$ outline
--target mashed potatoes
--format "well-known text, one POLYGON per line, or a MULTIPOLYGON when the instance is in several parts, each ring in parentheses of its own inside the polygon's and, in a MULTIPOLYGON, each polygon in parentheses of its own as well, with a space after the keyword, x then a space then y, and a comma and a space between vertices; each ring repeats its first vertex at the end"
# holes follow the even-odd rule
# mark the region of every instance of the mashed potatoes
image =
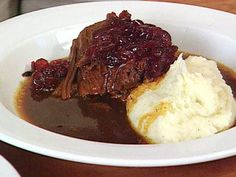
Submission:
POLYGON ((127 102, 127 113, 132 126, 138 133, 144 137, 151 143, 170 143, 194 139, 210 135, 230 128, 235 123, 236 103, 233 97, 231 88, 223 80, 215 62, 201 57, 191 56, 184 60, 183 60, 181 55, 170 68, 164 77, 152 83, 144 83, 134 90, 129 96, 127 102))

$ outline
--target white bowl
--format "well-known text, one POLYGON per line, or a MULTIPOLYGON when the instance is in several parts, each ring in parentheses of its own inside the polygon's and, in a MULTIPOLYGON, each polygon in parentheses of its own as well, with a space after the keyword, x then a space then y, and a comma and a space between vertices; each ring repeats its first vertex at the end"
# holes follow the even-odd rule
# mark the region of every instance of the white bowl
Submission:
POLYGON ((80 162, 119 166, 164 166, 188 164, 207 161, 221 158, 231 156, 236 154, 236 127, 218 134, 201 139, 173 144, 147 145, 128 145, 101 143, 72 138, 47 131, 30 124, 17 117, 13 103, 15 91, 22 79, 21 74, 25 71, 25 67, 32 59, 36 59, 40 57, 51 59, 63 57, 68 55, 71 42, 84 27, 97 21, 104 19, 107 13, 113 11, 118 13, 126 8, 133 16, 131 17, 141 19, 146 22, 155 24, 169 31, 172 36, 174 44, 178 45, 181 50, 201 55, 215 59, 228 65, 232 68, 236 69, 236 15, 214 10, 192 6, 170 3, 144 2, 122 2, 106 2, 86 3, 57 7, 35 12, 20 16, 4 22, 0 24, 0 125, 0 140, 30 151, 58 158, 80 162))
POLYGON ((20 176, 13 166, 4 158, 0 155, 0 167, 1 177, 20 177, 20 176))

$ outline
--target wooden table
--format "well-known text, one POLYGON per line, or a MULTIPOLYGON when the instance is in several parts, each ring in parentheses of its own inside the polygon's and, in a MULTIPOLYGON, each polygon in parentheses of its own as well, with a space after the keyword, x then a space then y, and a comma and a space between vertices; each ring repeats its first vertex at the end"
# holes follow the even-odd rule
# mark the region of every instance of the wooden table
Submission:
MULTIPOLYGON (((211 162, 192 165, 181 166, 177 167, 147 168, 134 168, 114 167, 93 165, 71 162, 47 157, 22 150, 9 145, 2 142, 0 142, 0 154, 10 161, 13 165, 23 177, 145 177, 148 171, 148 177, 216 177, 236 177, 236 157, 233 157, 211 162)), ((171 0, 166 1, 190 4, 218 9, 234 13, 236 13, 236 0, 178 0, 173 1, 171 0)), ((1 171, 0 174, 1 177, 1 171)))
POLYGON ((200 6, 205 7, 216 9, 229 12, 234 13, 236 14, 236 0, 154 0, 152 1, 167 2, 171 2, 187 4, 200 6))

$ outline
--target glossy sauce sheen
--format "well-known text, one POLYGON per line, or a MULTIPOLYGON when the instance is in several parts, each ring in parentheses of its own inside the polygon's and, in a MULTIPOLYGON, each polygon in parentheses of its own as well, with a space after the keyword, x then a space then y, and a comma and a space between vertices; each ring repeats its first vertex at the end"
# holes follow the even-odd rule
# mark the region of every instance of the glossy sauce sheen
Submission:
POLYGON ((28 79, 26 81, 22 83, 19 94, 17 96, 17 107, 20 117, 31 123, 40 127, 54 132, 73 137, 89 140, 103 142, 127 144, 135 144, 146 143, 143 139, 135 133, 133 129, 129 125, 126 115, 125 103, 117 99, 111 99, 104 97, 96 97, 84 99, 82 98, 74 98, 64 101, 59 98, 51 97, 44 99, 41 101, 36 101, 32 99, 29 87, 30 83, 28 79))
MULTIPOLYGON (((126 114, 125 103, 120 101, 117 99, 112 99, 104 97, 96 97, 84 99, 82 98, 73 98, 65 101, 52 97, 40 101, 36 101, 31 98, 29 87, 29 81, 26 80, 21 86, 16 99, 16 106, 21 118, 22 118, 31 123, 45 129, 58 133, 69 136, 88 140, 111 143, 132 144, 141 144, 146 143, 140 136, 136 134, 129 124, 126 114)), ((232 70, 219 63, 218 66, 227 84, 230 85, 233 91, 234 97, 236 97, 236 73, 232 70)))

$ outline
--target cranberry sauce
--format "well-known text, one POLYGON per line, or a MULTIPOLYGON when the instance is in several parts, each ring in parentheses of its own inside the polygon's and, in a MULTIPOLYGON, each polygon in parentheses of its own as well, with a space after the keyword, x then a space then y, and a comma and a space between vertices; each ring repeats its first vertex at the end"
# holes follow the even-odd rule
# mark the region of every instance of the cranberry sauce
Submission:
POLYGON ((177 46, 172 45, 171 38, 170 34, 159 27, 157 27, 154 25, 145 23, 140 20, 131 20, 131 15, 126 11, 124 11, 118 15, 117 17, 115 13, 109 13, 106 20, 108 24, 94 32, 92 41, 92 45, 88 48, 86 53, 88 58, 92 61, 89 62, 103 62, 111 68, 118 67, 131 60, 138 62, 144 63, 146 66, 145 72, 143 78, 150 80, 159 76, 168 70, 169 67, 174 61, 176 59, 175 54, 177 50, 177 46))
POLYGON ((32 76, 30 90, 31 88, 31 96, 36 100, 41 100, 44 98, 49 96, 58 86, 67 73, 67 69, 70 63, 66 60, 60 59, 49 62, 46 60, 41 58, 31 63, 31 71, 28 71, 22 74, 24 76, 32 76))

